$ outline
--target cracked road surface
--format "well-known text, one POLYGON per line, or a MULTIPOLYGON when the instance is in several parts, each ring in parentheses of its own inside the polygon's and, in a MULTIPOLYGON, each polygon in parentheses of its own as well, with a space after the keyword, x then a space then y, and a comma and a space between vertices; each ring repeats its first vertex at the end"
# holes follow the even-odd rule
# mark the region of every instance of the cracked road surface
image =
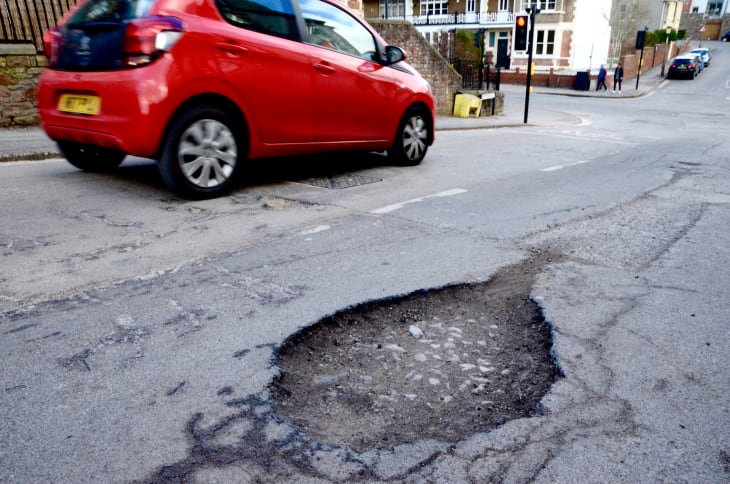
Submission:
MULTIPOLYGON (((727 300, 728 286, 713 264, 730 258, 725 197, 697 188, 698 175, 679 170, 665 184, 629 202, 509 242, 513 249, 496 251, 518 263, 492 279, 515 298, 506 306, 491 305, 496 311, 513 311, 531 295, 552 327, 553 350, 563 374, 541 400, 539 413, 531 403, 527 412, 481 425, 469 422, 463 409, 443 416, 464 425, 453 433, 418 431, 410 433, 406 424, 382 442, 382 425, 372 420, 374 432, 367 434, 367 420, 358 423, 359 438, 297 420, 316 417, 318 405, 289 414, 265 388, 297 367, 277 367, 273 355, 288 351, 283 338, 319 313, 339 313, 325 302, 334 296, 330 285, 324 295, 300 274, 340 259, 339 255, 317 247, 335 245, 349 252, 369 230, 384 233, 374 253, 416 257, 399 242, 386 241, 395 228, 426 231, 466 250, 462 235, 447 235, 392 218, 368 220, 355 232, 333 230, 311 231, 295 237, 304 250, 284 257, 276 246, 290 247, 288 239, 141 278, 3 313, 3 455, 3 480, 15 481, 18 476, 46 476, 61 480, 92 481, 117 473, 141 481, 383 481, 408 479, 453 482, 586 480, 632 480, 634 476, 669 481, 719 482, 727 478, 727 427, 715 423, 727 421, 727 333, 710 324, 716 302, 727 300), (74 452, 59 460, 30 461, 21 457, 44 449, 74 452), (132 462, 150 461, 160 463, 135 477, 132 462), (73 462, 105 462, 81 476, 73 462), (272 314, 281 323, 273 339, 263 328, 272 325, 272 314), (699 256, 708 250, 717 255, 714 263, 699 256), (303 304, 312 294, 324 307, 303 304), (86 324, 86 314, 93 314, 100 324, 86 324), (101 399, 102 395, 118 395, 116 404, 101 399), (510 283, 526 281, 521 293, 510 283), (672 203, 689 196, 691 203, 672 203), (26 361, 37 362, 25 373, 26 361), (635 237, 637 230, 651 235, 635 237)), ((394 360, 419 331, 464 336, 464 326, 441 324, 442 314, 406 310, 398 336, 382 341, 394 360)), ((366 275, 352 286, 371 290, 334 291, 337 300, 374 300, 388 271, 366 275)), ((445 302, 455 321, 469 322, 469 305, 491 301, 484 294, 469 302, 445 302)), ((476 346, 509 321, 486 326, 484 336, 470 336, 476 346)), ((428 270, 411 281, 417 287, 435 278, 428 270)), ((308 377, 326 385, 329 368, 308 377)), ((338 349, 347 343, 347 332, 334 331, 338 349)), ((356 266, 373 263, 364 253, 350 262, 356 266)), ((462 254, 473 261, 483 247, 462 254)), ((411 392, 397 380, 393 392, 411 392)), ((716 180, 707 167, 700 178, 716 180)))
MULTIPOLYGON (((339 184, 280 181, 272 172, 231 197, 199 204, 165 199, 149 165, 137 160, 110 178, 79 173, 55 161, 0 167, 4 207, 3 239, 0 395, 0 482, 727 482, 730 475, 730 424, 727 304, 730 288, 730 184, 727 142, 718 141, 698 160, 694 147, 670 146, 647 126, 601 111, 602 124, 576 127, 570 135, 558 128, 443 133, 425 165, 406 170, 358 160, 345 169, 373 182, 338 189, 339 184), (395 328, 372 327, 374 364, 357 382, 391 381, 394 387, 377 386, 377 395, 399 395, 416 406, 421 395, 456 403, 465 372, 483 412, 499 402, 486 393, 492 372, 502 374, 506 386, 526 355, 550 355, 545 385, 521 411, 477 425, 466 411, 442 407, 442 419, 461 426, 435 426, 408 418, 436 416, 425 411, 402 413, 385 397, 356 423, 330 407, 346 424, 317 417, 329 407, 285 405, 278 393, 299 368, 287 366, 287 352, 304 348, 287 344, 344 315, 364 320, 376 301, 385 312, 412 294, 444 297, 441 288, 480 288, 467 301, 453 295, 437 307, 401 307, 395 328), (501 366, 490 341, 513 323, 508 317, 493 323, 472 308, 489 300, 489 310, 517 315, 537 329, 550 331, 508 354, 516 362, 501 366), (489 358, 472 358, 469 351, 450 354, 448 344, 482 347, 489 358), (541 157, 519 157, 516 148, 528 135, 541 157), (390 436, 376 418, 403 417, 390 436), (500 160, 486 160, 479 154, 496 145, 505 149, 500 160), (459 357, 457 372, 435 364, 459 357), (500 303, 487 292, 506 288, 508 297, 500 303), (605 134, 620 119, 631 130, 605 134), (30 198, 23 194, 35 183, 42 187, 30 198)), ((348 380, 316 359, 333 351, 332 362, 345 362, 351 333, 340 331, 311 351, 319 372, 296 378, 287 391, 299 399, 305 382, 328 399, 351 394, 348 380)), ((722 125, 726 118, 710 117, 684 125, 686 131, 722 125)), ((581 100, 580 110, 601 109, 603 100, 581 100)), ((663 110, 664 97, 655 96, 640 105, 663 110)), ((287 178, 312 181, 315 173, 287 178)))

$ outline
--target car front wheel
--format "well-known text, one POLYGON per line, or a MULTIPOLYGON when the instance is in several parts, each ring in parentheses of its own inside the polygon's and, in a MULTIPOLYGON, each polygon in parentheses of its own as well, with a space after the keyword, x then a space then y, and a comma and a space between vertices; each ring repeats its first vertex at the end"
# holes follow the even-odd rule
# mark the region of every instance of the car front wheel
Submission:
POLYGON ((95 146, 63 141, 58 141, 57 144, 61 153, 68 162, 81 170, 93 172, 103 172, 110 171, 118 167, 127 155, 120 151, 95 146))
POLYGON ((428 144, 431 137, 431 131, 432 127, 428 117, 422 108, 412 107, 406 113, 400 123, 393 146, 388 151, 389 158, 397 164, 405 166, 414 166, 419 164, 425 156, 428 148, 428 144))
POLYGON ((229 115, 220 109, 204 106, 198 106, 185 111, 172 124, 166 136, 159 163, 160 172, 164 182, 171 190, 183 198, 194 199, 214 198, 223 195, 230 190, 238 175, 244 150, 240 135, 233 128, 234 124, 229 115))

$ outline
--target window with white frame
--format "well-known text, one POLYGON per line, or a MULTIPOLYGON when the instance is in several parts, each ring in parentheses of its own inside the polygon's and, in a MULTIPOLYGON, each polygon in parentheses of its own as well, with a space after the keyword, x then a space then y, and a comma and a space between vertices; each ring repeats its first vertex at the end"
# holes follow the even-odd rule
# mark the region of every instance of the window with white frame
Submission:
POLYGON ((556 10, 558 1, 556 0, 521 0, 521 10, 524 11, 533 4, 537 4, 538 8, 543 11, 550 10, 556 10))
POLYGON ((536 38, 535 47, 535 55, 544 55, 549 56, 554 54, 555 46, 556 30, 537 30, 535 33, 536 38))
MULTIPOLYGON (((388 18, 399 17, 405 17, 405 0, 388 0, 388 11, 387 16, 388 18)), ((386 17, 386 0, 380 0, 379 5, 379 15, 382 17, 386 17)))
POLYGON ((436 0, 422 0, 420 6, 420 15, 442 15, 448 13, 448 1, 436 0))
POLYGON ((502 12, 504 11, 508 11, 509 9, 510 0, 499 0, 498 9, 498 11, 502 12))
POLYGON ((466 12, 469 13, 475 12, 476 6, 476 0, 467 0, 466 3, 466 12))
POLYGON ((722 1, 717 1, 713 2, 708 2, 707 6, 706 13, 710 15, 719 15, 721 12, 722 7, 723 3, 722 1))

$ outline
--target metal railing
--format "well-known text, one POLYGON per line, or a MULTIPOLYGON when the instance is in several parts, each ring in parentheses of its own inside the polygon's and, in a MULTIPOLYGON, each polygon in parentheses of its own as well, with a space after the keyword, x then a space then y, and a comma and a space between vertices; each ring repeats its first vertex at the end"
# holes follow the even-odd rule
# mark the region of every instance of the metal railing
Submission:
POLYGON ((481 25, 485 26, 492 25, 508 25, 514 23, 515 12, 503 11, 504 12, 464 13, 457 13, 433 15, 412 15, 388 16, 388 20, 406 20, 417 26, 436 25, 481 25))
POLYGON ((72 7, 77 0, 0 0, 0 43, 33 43, 38 53, 43 53, 43 44, 42 37, 44 32, 55 25, 62 15, 72 7))
POLYGON ((500 91, 501 74, 500 69, 489 65, 482 65, 477 61, 457 59, 450 59, 449 61, 452 66, 462 77, 462 89, 485 89, 489 90, 491 85, 492 90, 500 91))

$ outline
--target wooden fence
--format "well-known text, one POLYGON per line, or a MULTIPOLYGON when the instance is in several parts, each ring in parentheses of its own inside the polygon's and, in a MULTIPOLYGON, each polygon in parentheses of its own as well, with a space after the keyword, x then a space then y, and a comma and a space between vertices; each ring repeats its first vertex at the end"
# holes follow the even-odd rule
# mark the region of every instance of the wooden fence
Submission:
POLYGON ((58 20, 77 0, 0 0, 0 43, 33 43, 38 53, 43 53, 43 46, 42 37, 44 32, 55 25, 58 20))

